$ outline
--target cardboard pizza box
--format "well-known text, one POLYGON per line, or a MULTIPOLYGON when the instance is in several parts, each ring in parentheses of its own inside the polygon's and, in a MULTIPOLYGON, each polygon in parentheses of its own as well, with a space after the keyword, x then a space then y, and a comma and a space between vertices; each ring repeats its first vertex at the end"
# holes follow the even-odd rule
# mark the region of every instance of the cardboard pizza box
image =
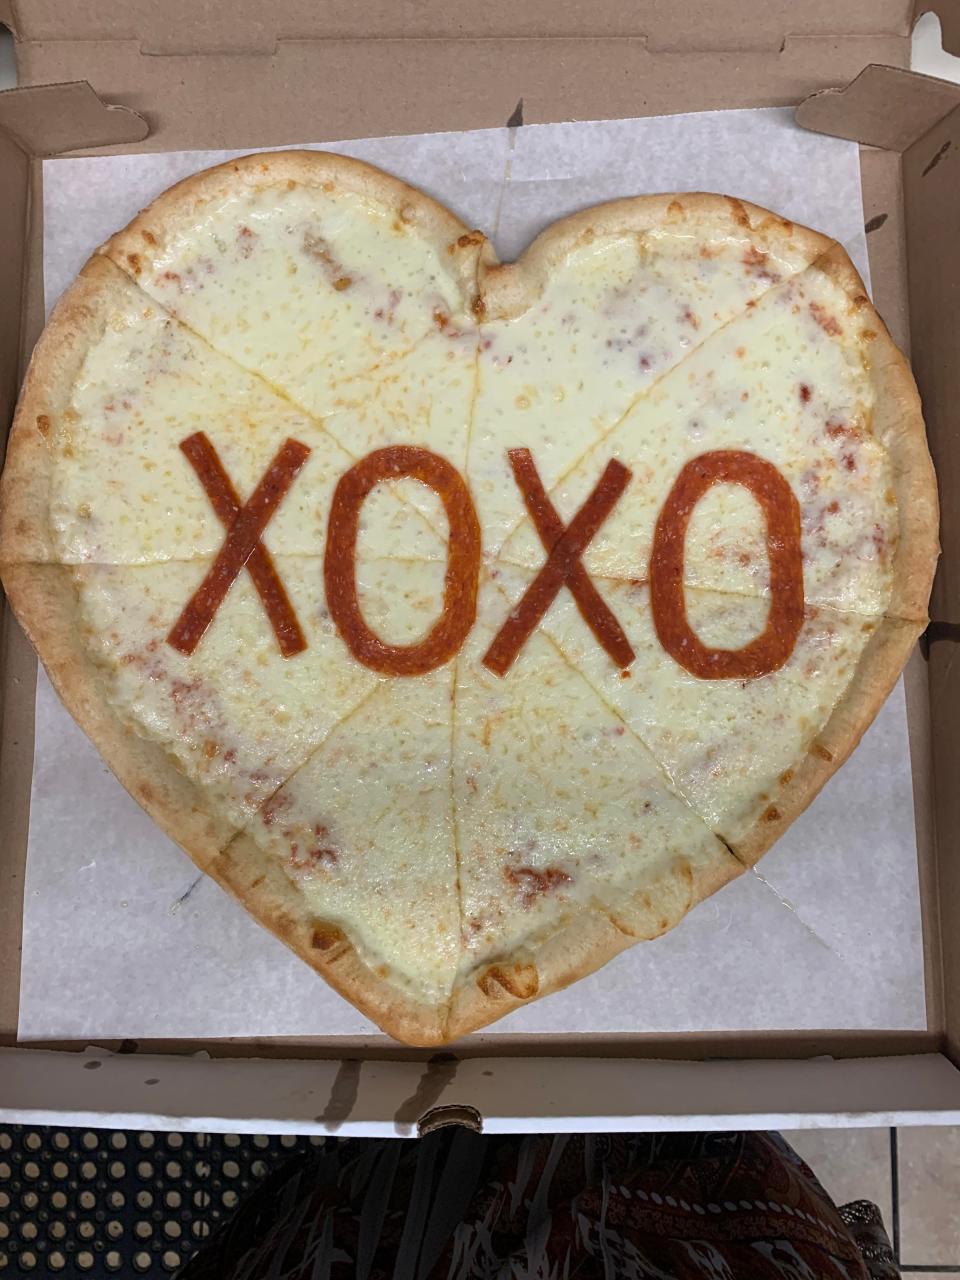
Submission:
POLYGON ((953 427, 960 391, 960 250, 954 232, 960 224, 960 86, 908 72, 911 27, 925 10, 939 12, 945 48, 960 55, 960 10, 949 0, 719 0, 709 4, 606 0, 584 8, 494 0, 482 6, 286 0, 264 7, 250 0, 200 11, 186 0, 0 0, 0 22, 15 32, 20 87, 0 94, 0 432, 8 430, 19 381, 43 318, 41 159, 55 155, 277 145, 315 137, 351 138, 575 119, 613 118, 737 107, 797 105, 802 126, 860 142, 865 214, 875 299, 897 342, 912 353, 943 497, 942 558, 931 607, 932 624, 907 673, 928 1000, 928 1031, 913 1033, 860 1032, 637 1035, 516 1044, 492 1057, 479 1036, 441 1054, 389 1046, 348 1051, 321 1042, 248 1041, 16 1045, 23 874, 29 815, 36 660, 8 611, 3 615, 0 670, 0 1117, 18 1121, 238 1130, 405 1135, 454 1121, 493 1131, 711 1128, 959 1122, 960 1085, 960 767, 960 505, 950 500, 960 480, 960 442, 953 427))

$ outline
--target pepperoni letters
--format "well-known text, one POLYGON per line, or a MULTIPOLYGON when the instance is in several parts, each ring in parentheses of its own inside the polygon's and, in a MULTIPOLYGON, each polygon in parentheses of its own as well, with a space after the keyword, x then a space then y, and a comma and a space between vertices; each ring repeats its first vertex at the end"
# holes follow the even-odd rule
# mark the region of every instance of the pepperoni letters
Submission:
POLYGON ((755 678, 780 669, 791 655, 804 618, 804 601, 799 506, 790 486, 774 465, 749 452, 719 450, 703 454, 684 465, 661 510, 656 524, 650 566, 650 599, 656 633, 664 649, 689 672, 702 679, 755 678), (685 536, 695 506, 711 486, 721 482, 743 485, 751 492, 763 511, 766 523, 766 545, 769 564, 771 603, 764 631, 745 646, 736 650, 710 648, 703 643, 688 624, 684 591, 685 536))
MULTIPOLYGON (((369 453, 340 476, 332 498, 322 567, 327 606, 341 639, 358 662, 384 675, 417 676, 436 669, 457 654, 475 621, 482 548, 480 525, 470 491, 456 467, 435 453, 413 445, 393 445, 369 453), (424 639, 409 645, 387 644, 368 624, 361 609, 356 580, 356 555, 362 505, 378 484, 410 477, 433 489, 443 503, 449 528, 443 598, 438 617, 424 639)), ((649 573, 650 601, 655 632, 664 650, 687 671, 701 679, 752 679, 780 669, 791 655, 805 617, 799 505, 787 481, 773 464, 747 451, 717 450, 694 458, 680 470, 655 523, 649 573), (690 517, 702 497, 716 483, 740 484, 751 492, 764 514, 770 579, 770 606, 764 630, 739 650, 712 648, 703 643, 688 623, 684 590, 685 544, 690 517)), ((235 579, 246 568, 259 596, 284 658, 292 658, 308 645, 262 536, 311 451, 295 440, 286 440, 243 506, 209 438, 199 431, 180 445, 228 533, 212 565, 167 635, 169 645, 188 656, 195 651, 235 579)), ((490 671, 503 678, 561 590, 567 587, 593 636, 618 668, 628 668, 636 656, 624 629, 591 580, 581 560, 585 550, 624 493, 632 473, 618 461, 611 459, 590 495, 566 527, 547 494, 530 450, 518 447, 507 452, 513 476, 547 557, 519 601, 511 608, 481 661, 490 671)))
POLYGON ((580 560, 581 555, 620 497, 630 478, 630 471, 616 460, 610 461, 595 488, 566 529, 543 488, 529 449, 513 449, 507 453, 517 484, 548 555, 547 560, 517 605, 513 608, 483 658, 483 665, 501 677, 505 674, 563 586, 568 585, 582 615, 598 641, 619 667, 629 666, 636 656, 619 623, 590 580, 580 560))
POLYGON ((291 604, 271 558, 260 539, 263 532, 309 455, 307 445, 287 439, 243 508, 211 441, 200 431, 182 441, 180 447, 203 486, 219 519, 228 528, 227 536, 211 568, 166 637, 172 647, 187 656, 193 653, 217 612, 235 578, 247 567, 275 634, 283 657, 291 657, 308 647, 291 604))
POLYGON ((423 448, 404 445, 382 448, 366 456, 341 477, 334 492, 328 526, 324 570, 327 606, 342 638, 357 661, 381 673, 406 676, 423 675, 448 661, 459 649, 475 621, 481 549, 480 527, 473 502, 460 473, 442 457, 423 448), (356 548, 360 513, 364 500, 380 482, 409 477, 433 488, 443 502, 449 525, 448 552, 442 612, 426 638, 409 646, 388 645, 368 626, 361 611, 356 588, 356 548))

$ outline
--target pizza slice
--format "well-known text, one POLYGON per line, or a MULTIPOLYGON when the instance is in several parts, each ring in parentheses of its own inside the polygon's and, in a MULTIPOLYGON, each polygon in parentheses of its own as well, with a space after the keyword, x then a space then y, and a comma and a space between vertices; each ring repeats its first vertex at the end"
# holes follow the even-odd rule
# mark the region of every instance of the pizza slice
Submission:
POLYGON ((403 183, 356 160, 326 153, 290 151, 245 157, 194 176, 167 191, 101 250, 136 281, 143 290, 237 364, 261 374, 310 414, 322 418, 338 410, 336 392, 356 393, 360 383, 377 387, 381 374, 432 335, 442 338, 437 350, 457 354, 464 348, 463 330, 472 328, 478 257, 483 241, 440 205, 403 183))
MULTIPOLYGON (((807 270, 774 287, 658 383, 557 487, 551 497, 566 522, 613 457, 631 471, 630 486, 584 553, 589 573, 626 580, 647 580, 657 527, 676 489, 695 472, 713 467, 718 475, 730 454, 748 454, 776 468, 795 500, 806 599, 812 603, 876 616, 888 611, 908 618, 923 618, 929 582, 930 532, 936 521, 930 464, 923 465, 922 427, 915 387, 901 364, 893 363, 852 267, 832 252, 807 270)), ((770 555, 763 485, 754 478, 737 483, 722 480, 703 483, 685 529, 684 581, 703 588, 764 596, 769 594, 770 555)), ((504 559, 534 567, 543 557, 540 539, 528 520, 504 549, 504 559)))
MULTIPOLYGON (((329 395, 329 412, 322 425, 352 456, 363 457, 376 450, 397 446, 428 448, 465 473, 468 443, 471 434, 478 386, 477 355, 478 334, 475 328, 456 328, 453 320, 441 313, 436 330, 426 333, 409 353, 384 360, 369 371, 341 382, 329 395)), ((440 498, 427 486, 401 481, 394 486, 439 539, 445 536, 447 524, 440 498)), ((407 542, 404 547, 415 556, 430 555, 426 534, 416 542, 407 542)))
POLYGON ((741 871, 742 865, 687 804, 624 717, 611 708, 542 633, 533 634, 507 675, 501 679, 481 665, 483 654, 511 606, 501 578, 484 579, 478 621, 458 661, 454 723, 454 791, 459 857, 464 953, 449 1034, 493 1020, 521 1001, 565 985, 638 939, 654 938, 677 923, 690 907, 741 871))
MULTIPOLYGON (((743 861, 753 863, 802 811, 858 742, 896 680, 919 635, 921 625, 882 617, 868 617, 809 604, 793 648, 782 667, 756 678, 708 679, 682 666, 682 652, 668 653, 655 631, 648 585, 617 580, 596 580, 601 595, 629 636, 637 655, 629 669, 621 670, 598 644, 568 590, 558 594, 542 626, 599 697, 645 743, 677 791, 743 861)), ((770 604, 766 599, 687 587, 685 593, 688 622, 696 635, 709 649, 738 652, 763 632, 770 604)), ((500 580, 509 590, 511 601, 521 598, 531 575, 502 566, 500 580)))
POLYGON ((270 799, 243 834, 225 848, 213 873, 333 986, 393 1035, 410 1043, 435 1043, 445 1038, 447 1012, 461 953, 456 842, 451 789, 451 722, 454 666, 450 663, 419 679, 397 679, 377 689, 334 729, 316 752, 270 799))
POLYGON ((534 241, 518 263, 481 268, 484 323, 480 348, 480 393, 468 471, 492 554, 497 555, 525 514, 505 456, 518 445, 533 451, 548 489, 558 485, 597 444, 664 378, 783 280, 795 276, 831 244, 826 238, 784 222, 765 211, 718 196, 650 197, 601 206, 558 222, 534 241))
MULTIPOLYGON (((10 441, 0 506, 0 541, 4 561, 121 564, 198 558, 215 554, 223 544, 229 513, 218 509, 211 486, 217 480, 241 506, 264 479, 288 440, 303 449, 297 466, 261 537, 268 551, 284 554, 323 554, 327 514, 335 483, 355 459, 314 419, 299 411, 262 381, 220 355, 154 303, 105 257, 93 258, 55 312, 23 389, 19 428, 10 441), (201 437, 207 442, 202 457, 185 446, 201 437)), ((394 494, 383 492, 363 511, 365 536, 383 549, 402 545, 410 555, 428 558, 446 555, 441 535, 394 494)))
MULTIPOLYGON (((160 745, 208 795, 210 809, 235 827, 248 821, 339 724, 388 678, 358 663, 336 629, 325 600, 322 561, 316 557, 274 556, 276 575, 305 641, 302 651, 285 657, 274 628, 276 617, 247 571, 238 575, 192 653, 180 652, 171 641, 172 632, 207 578, 212 561, 172 562, 143 566, 79 566, 74 569, 78 634, 99 674, 104 693, 118 717, 136 734, 160 745)), ((394 561, 357 556, 357 593, 368 623, 392 643, 405 644, 418 639, 442 594, 444 563, 394 561)))

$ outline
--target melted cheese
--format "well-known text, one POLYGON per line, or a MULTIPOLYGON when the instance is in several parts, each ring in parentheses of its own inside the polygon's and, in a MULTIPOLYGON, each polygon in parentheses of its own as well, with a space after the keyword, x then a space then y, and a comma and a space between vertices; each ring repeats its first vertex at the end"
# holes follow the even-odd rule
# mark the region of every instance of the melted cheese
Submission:
POLYGON ((452 664, 419 679, 399 679, 380 689, 342 722, 309 760, 271 800, 250 827, 250 833, 270 857, 278 859, 300 887, 311 915, 341 927, 369 965, 421 1000, 440 1002, 451 993, 460 957, 457 864, 450 788, 452 664))
MULTIPOLYGON (((87 645, 104 670, 112 702, 137 731, 161 743, 301 889, 306 911, 343 928, 374 970, 419 999, 439 1003, 479 965, 535 946, 589 907, 630 928, 630 905, 664 880, 717 882, 735 870, 728 850, 771 803, 844 692, 889 595, 897 526, 887 456, 871 434, 872 393, 858 347, 863 331, 844 294, 786 240, 781 254, 759 254, 745 238, 657 232, 581 239, 518 316, 472 320, 461 283, 443 253, 370 198, 294 187, 241 192, 174 221, 149 265, 117 260, 139 280, 120 292, 101 339, 91 346, 55 439, 52 515, 60 558, 75 564, 87 645), (749 449, 777 465, 800 502, 807 618, 794 652, 782 670, 753 681, 697 681, 662 650, 653 630, 646 580, 656 516, 685 462, 711 449, 749 449), (481 521, 484 560, 477 622, 457 658, 422 678, 386 678, 357 663, 333 625, 324 596, 323 557, 331 495, 342 473, 371 450, 400 443, 433 449, 465 474, 481 521), (306 652, 284 661, 247 572, 242 572, 192 658, 175 653, 164 639, 222 543, 225 532, 178 444, 198 429, 207 433, 244 501, 286 438, 301 440, 312 452, 264 533, 309 643, 306 652), (638 655, 625 678, 592 636, 564 587, 504 679, 482 667, 482 654, 546 557, 506 460, 513 447, 527 447, 565 524, 575 515, 613 456, 630 468, 632 481, 582 557, 638 655)), ((363 504, 356 568, 359 603, 369 625, 390 644, 418 643, 441 613, 449 528, 441 502, 429 487, 407 480, 378 486, 363 504)), ((719 484, 698 503, 686 539, 686 598, 691 625, 708 645, 738 649, 763 628, 769 604, 763 517, 748 491, 719 484)))
POLYGON ((481 666, 482 654, 509 611, 511 596, 501 577, 484 583, 479 620, 458 661, 454 747, 454 793, 459 841, 465 972, 485 960, 508 957, 517 948, 532 947, 571 920, 580 908, 594 907, 628 921, 633 897, 653 889, 660 877, 672 870, 682 882, 681 867, 698 871, 731 865, 731 855, 680 797, 643 743, 542 634, 534 634, 503 680, 481 666))
MULTIPOLYGON (((165 642, 169 630, 203 578, 211 561, 140 566, 83 566, 76 570, 86 644, 107 675, 109 696, 141 733, 158 741, 177 758, 186 774, 207 787, 217 805, 235 823, 247 822, 274 791, 378 685, 393 683, 355 662, 336 630, 324 602, 322 562, 318 558, 280 555, 274 560, 309 645, 304 652, 284 660, 248 574, 241 573, 193 655, 185 657, 165 642)), ((442 563, 422 564, 364 558, 358 562, 358 592, 368 624, 393 643, 413 643, 430 623, 442 589, 442 563)))
MULTIPOLYGON (((348 388, 375 368, 400 358, 442 323, 453 331, 462 325, 464 300, 448 254, 428 242, 384 204, 341 189, 323 193, 305 187, 244 189, 231 198, 199 204, 194 214, 166 233, 150 264, 135 264, 139 285, 215 347, 245 368, 255 369, 311 413, 322 418, 335 411, 337 388, 348 388)), ((119 265, 131 271, 130 260, 121 258, 119 265)))
POLYGON ((506 450, 519 444, 532 449, 544 484, 551 490, 592 446, 607 436, 640 399, 748 306, 768 292, 777 280, 806 266, 808 257, 788 249, 782 261, 764 260, 762 268, 750 259, 747 242, 731 238, 706 241, 666 234, 598 237, 571 252, 526 312, 515 319, 484 324, 480 350, 480 392, 468 472, 492 554, 499 552, 525 514, 506 461, 506 450))
MULTIPOLYGON (((790 484, 800 506, 805 594, 813 602, 874 614, 883 612, 890 595, 897 524, 888 454, 870 432, 873 389, 853 340, 858 329, 846 296, 821 273, 808 273, 777 287, 659 382, 556 488, 553 499, 567 522, 595 485, 609 458, 617 458, 632 471, 631 484, 588 548, 583 560, 592 573, 612 578, 646 579, 655 524, 663 503, 684 464, 711 450, 748 450, 774 463, 790 484)), ((754 498, 741 486, 719 485, 700 500, 689 525, 686 546, 686 582, 710 589, 764 595, 769 587, 763 521, 754 498)), ((541 543, 528 520, 506 546, 503 558, 533 567, 543 560, 541 543)))
MULTIPOLYGON (((653 629, 647 586, 608 580, 601 584, 603 596, 629 635, 637 656, 625 679, 588 630, 569 592, 560 593, 544 621, 544 629, 597 693, 645 743, 678 791, 714 830, 734 845, 778 796, 786 774, 805 755, 850 682, 864 648, 878 623, 874 620, 821 607, 810 609, 790 658, 780 670, 753 680, 702 680, 690 674, 662 649, 653 629)), ((763 631, 768 610, 767 600, 686 588, 689 623, 705 643, 718 648, 739 648, 763 631)), ((503 567, 500 580, 511 588, 511 599, 521 596, 529 575, 503 567)))
MULTIPOLYGON (((202 486, 178 445, 197 431, 206 432, 242 502, 250 495, 285 439, 292 438, 310 447, 310 455, 265 531, 264 544, 278 554, 323 554, 330 501, 336 482, 355 460, 319 422, 301 413, 257 376, 246 373, 182 327, 120 277, 102 336, 91 345, 71 392, 70 401, 52 438, 51 519, 59 558, 65 563, 131 563, 198 558, 217 552, 225 533, 202 486)), ((431 525, 411 515, 408 505, 388 493, 367 504, 363 514, 367 537, 382 555, 402 545, 410 555, 444 556, 442 514, 431 525)))

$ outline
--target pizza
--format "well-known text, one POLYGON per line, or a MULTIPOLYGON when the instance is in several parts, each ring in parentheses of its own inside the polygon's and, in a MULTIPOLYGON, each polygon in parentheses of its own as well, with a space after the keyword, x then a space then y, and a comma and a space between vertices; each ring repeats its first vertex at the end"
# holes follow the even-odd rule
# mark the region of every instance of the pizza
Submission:
POLYGON ((937 549, 937 494, 914 381, 839 244, 738 199, 706 194, 646 196, 588 209, 549 227, 514 264, 498 264, 489 241, 422 193, 355 160, 317 152, 254 154, 180 182, 99 249, 57 306, 31 360, 9 446, 0 508, 0 568, 11 604, 62 698, 123 784, 194 861, 386 1033, 413 1044, 442 1044, 587 974, 636 941, 654 939, 761 856, 845 760, 882 704, 923 628, 937 549))

